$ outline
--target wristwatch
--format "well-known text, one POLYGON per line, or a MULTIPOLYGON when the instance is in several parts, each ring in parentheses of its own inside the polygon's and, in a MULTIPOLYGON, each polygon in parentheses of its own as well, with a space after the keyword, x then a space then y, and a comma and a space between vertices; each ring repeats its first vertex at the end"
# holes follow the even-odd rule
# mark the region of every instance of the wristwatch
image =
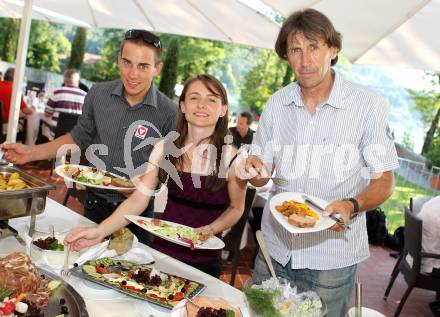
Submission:
POLYGON ((360 209, 358 201, 354 198, 348 198, 346 199, 342 199, 345 201, 349 201, 353 203, 354 208, 353 213, 350 217, 350 219, 352 219, 358 216, 360 212, 360 209))

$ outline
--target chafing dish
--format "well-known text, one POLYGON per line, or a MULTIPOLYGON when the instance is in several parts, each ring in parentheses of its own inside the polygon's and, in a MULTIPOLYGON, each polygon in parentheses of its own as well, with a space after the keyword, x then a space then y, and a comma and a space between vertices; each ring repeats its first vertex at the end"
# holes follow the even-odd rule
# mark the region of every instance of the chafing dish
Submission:
MULTIPOLYGON (((32 236, 35 229, 35 223, 36 215, 42 213, 45 209, 47 193, 56 187, 37 177, 31 175, 11 165, 0 165, 0 175, 7 176, 15 172, 19 174, 22 180, 26 182, 31 188, 15 190, 4 190, 0 191, 0 222, 3 222, 0 226, 4 228, 7 227, 7 220, 13 218, 27 216, 31 216, 29 235, 32 236)), ((8 235, 4 232, 0 232, 0 237, 8 235)))

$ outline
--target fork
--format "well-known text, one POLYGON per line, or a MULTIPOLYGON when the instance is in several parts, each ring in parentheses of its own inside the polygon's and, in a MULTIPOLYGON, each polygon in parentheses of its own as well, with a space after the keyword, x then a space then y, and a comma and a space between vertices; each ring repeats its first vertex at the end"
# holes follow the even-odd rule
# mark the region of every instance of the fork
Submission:
MULTIPOLYGON (((345 229, 349 230, 351 229, 349 225, 345 223, 340 214, 338 213, 336 214, 330 214, 328 217, 335 221, 337 223, 345 229)), ((322 212, 324 211, 324 208, 322 207, 315 201, 308 196, 304 194, 302 196, 304 200, 304 203, 311 205, 316 208, 322 212)))
POLYGON ((68 245, 65 247, 67 248, 64 259, 64 263, 60 272, 60 274, 62 278, 66 278, 70 276, 69 263, 70 246, 68 245))

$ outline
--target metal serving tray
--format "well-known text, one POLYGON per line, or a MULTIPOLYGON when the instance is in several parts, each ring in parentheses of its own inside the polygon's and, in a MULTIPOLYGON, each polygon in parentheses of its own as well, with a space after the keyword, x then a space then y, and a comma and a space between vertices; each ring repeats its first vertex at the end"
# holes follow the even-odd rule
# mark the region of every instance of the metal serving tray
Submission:
POLYGON ((52 185, 13 166, 7 165, 0 165, 0 175, 7 176, 15 172, 19 173, 22 180, 26 182, 32 188, 16 190, 6 190, 0 191, 0 220, 5 220, 18 217, 27 216, 34 216, 43 212, 45 207, 47 194, 51 190, 56 188, 52 185))
MULTIPOLYGON (((160 301, 161 300, 156 300, 150 297, 145 297, 139 296, 134 293, 111 284, 106 283, 97 279, 95 279, 87 274, 83 273, 82 268, 83 265, 69 269, 74 275, 80 278, 85 279, 98 284, 115 290, 126 295, 155 304, 162 307, 169 309, 173 309, 173 306, 160 301)), ((185 297, 191 299, 195 297, 201 293, 205 289, 205 285, 195 281, 187 279, 191 282, 198 284, 198 287, 190 293, 185 295, 185 297)), ((165 272, 161 272, 171 276, 175 276, 177 275, 167 273, 165 272)), ((151 266, 145 266, 145 268, 151 269, 151 266)), ((129 262, 127 261, 121 261, 122 262, 129 262)), ((88 265, 88 262, 84 263, 88 265)), ((142 264, 138 265, 142 267, 142 264)))
MULTIPOLYGON (((62 280, 62 284, 56 289, 54 291, 52 295, 49 299, 49 303, 42 311, 45 316, 49 317, 56 316, 61 314, 61 306, 66 306, 68 310, 68 314, 65 316, 85 317, 89 317, 86 307, 85 303, 83 299, 79 293, 71 286, 62 280), (59 304, 61 299, 64 299, 65 301, 64 305, 59 304)), ((49 271, 45 270, 41 268, 37 268, 40 273, 44 275, 46 279, 51 280, 60 280, 60 277, 49 271)))

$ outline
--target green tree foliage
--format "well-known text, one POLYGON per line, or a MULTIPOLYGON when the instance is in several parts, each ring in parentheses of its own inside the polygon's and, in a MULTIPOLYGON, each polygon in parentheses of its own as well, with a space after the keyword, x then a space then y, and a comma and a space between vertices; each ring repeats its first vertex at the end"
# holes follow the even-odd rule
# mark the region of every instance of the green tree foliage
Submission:
POLYGON ((83 76, 92 81, 106 81, 113 80, 119 78, 119 69, 117 64, 117 60, 119 52, 121 41, 123 37, 124 31, 117 29, 106 29, 104 32, 104 36, 106 40, 101 52, 101 60, 97 62, 96 66, 87 66, 83 67, 83 76))
POLYGON ((29 46, 27 56, 27 66, 55 72, 60 72, 59 56, 67 54, 70 50, 70 43, 60 30, 50 23, 43 21, 36 21, 32 21, 29 42, 29 46))
POLYGON ((280 60, 278 56, 272 51, 263 51, 260 55, 258 64, 249 71, 245 77, 243 87, 241 93, 242 100, 241 107, 246 108, 259 115, 262 111, 268 99, 274 92, 283 87, 283 82, 286 77, 286 65, 284 61, 280 60))
MULTIPOLYGON (((220 42, 189 37, 180 37, 179 44, 179 53, 178 82, 183 82, 190 77, 203 73, 210 73, 220 79, 221 74, 221 67, 222 62, 225 57, 225 43, 220 42)), ((176 35, 162 34, 161 37, 164 43, 165 49, 170 45, 172 39, 177 37, 176 35)))
POLYGON ((405 130, 405 131, 403 134, 401 142, 402 146, 409 150, 413 151, 414 147, 414 142, 412 136, 412 131, 410 130, 405 130))
POLYGON ((1 19, 0 24, 0 59, 9 62, 13 62, 15 61, 19 30, 20 26, 20 19, 6 18, 8 19, 1 19))
POLYGON ((87 36, 87 29, 82 27, 77 27, 73 41, 70 56, 68 67, 69 68, 74 68, 80 70, 83 63, 84 56, 84 52, 87 36))
MULTIPOLYGON (((428 128, 425 138, 422 150, 422 155, 427 155, 431 150, 433 142, 436 138, 440 138, 438 131, 438 129, 440 118, 440 94, 433 89, 421 91, 408 90, 413 99, 415 103, 416 108, 421 114, 424 125, 428 128)), ((440 73, 433 75, 431 73, 433 84, 438 85, 440 84, 440 73)))
POLYGON ((161 91, 169 97, 174 99, 175 94, 174 90, 177 80, 177 74, 179 59, 179 39, 175 38, 171 40, 171 41, 168 47, 160 81, 159 90, 161 91))

